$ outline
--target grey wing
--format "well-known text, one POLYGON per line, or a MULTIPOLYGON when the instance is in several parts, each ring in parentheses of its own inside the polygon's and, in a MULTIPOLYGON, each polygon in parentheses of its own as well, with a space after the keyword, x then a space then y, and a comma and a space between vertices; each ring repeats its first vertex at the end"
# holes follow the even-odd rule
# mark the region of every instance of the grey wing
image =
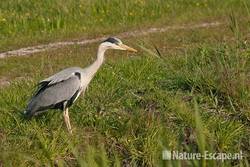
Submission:
POLYGON ((39 85, 40 84, 48 83, 48 85, 51 85, 62 81, 65 80, 69 79, 71 76, 75 75, 75 73, 81 73, 81 71, 82 69, 78 67, 70 67, 72 68, 68 68, 61 71, 53 75, 48 78, 45 79, 41 81, 40 81, 39 85))
POLYGON ((63 109, 64 107, 65 101, 67 106, 71 105, 78 97, 82 90, 81 88, 81 84, 79 76, 77 76, 81 74, 78 73, 77 75, 73 75, 67 79, 60 82, 58 82, 52 85, 47 85, 45 86, 36 93, 30 101, 27 107, 26 111, 26 115, 35 115, 36 113, 37 112, 45 110, 50 108, 54 108, 63 109))
POLYGON ((38 94, 45 88, 51 85, 53 85, 57 83, 61 82, 68 79, 73 76, 77 75, 79 78, 80 80, 81 78, 81 73, 82 69, 78 67, 70 67, 72 68, 68 68, 61 71, 43 80, 39 82, 38 86, 37 91, 36 91, 34 96, 38 94))

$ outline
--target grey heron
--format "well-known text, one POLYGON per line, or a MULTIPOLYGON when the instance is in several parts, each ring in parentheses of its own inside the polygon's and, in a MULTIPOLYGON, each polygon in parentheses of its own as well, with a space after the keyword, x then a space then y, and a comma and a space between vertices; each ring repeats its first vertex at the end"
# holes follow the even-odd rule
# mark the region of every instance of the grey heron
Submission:
POLYGON ((48 110, 49 109, 59 109, 63 111, 64 120, 66 124, 68 131, 72 134, 72 130, 69 117, 68 108, 74 103, 81 93, 84 93, 88 85, 101 65, 103 64, 105 51, 109 49, 126 50, 136 52, 136 50, 122 43, 121 39, 110 37, 102 42, 98 47, 97 58, 92 64, 85 68, 73 67, 67 68, 39 82, 38 87, 36 91, 33 96, 28 103, 28 104, 24 113, 25 116, 30 118, 48 110))

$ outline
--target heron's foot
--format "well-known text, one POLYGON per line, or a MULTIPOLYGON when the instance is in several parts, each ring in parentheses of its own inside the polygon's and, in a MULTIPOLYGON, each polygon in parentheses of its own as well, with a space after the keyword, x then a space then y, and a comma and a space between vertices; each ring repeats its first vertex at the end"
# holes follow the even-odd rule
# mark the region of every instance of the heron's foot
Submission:
POLYGON ((72 131, 73 132, 71 128, 67 130, 69 131, 68 132, 72 135, 72 131))

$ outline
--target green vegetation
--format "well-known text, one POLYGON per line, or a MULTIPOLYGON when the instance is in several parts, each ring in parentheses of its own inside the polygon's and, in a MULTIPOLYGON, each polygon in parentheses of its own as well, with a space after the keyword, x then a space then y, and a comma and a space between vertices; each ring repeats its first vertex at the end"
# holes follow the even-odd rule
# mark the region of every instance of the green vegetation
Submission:
POLYGON ((69 39, 83 37, 94 37, 92 36, 114 33, 120 31, 132 30, 134 28, 144 28, 148 26, 162 26, 163 24, 168 25, 180 22, 182 23, 188 23, 199 20, 209 20, 213 17, 219 19, 226 17, 230 11, 228 9, 233 8, 233 10, 242 12, 242 9, 245 5, 238 0, 202 0, 146 0, 130 0, 126 1, 116 0, 70 0, 66 1, 60 0, 45 0, 41 1, 33 0, 4 0, 0 2, 0 51, 7 50, 19 47, 33 45, 39 43, 46 43, 52 41, 69 39))
MULTIPOLYGON (((12 57, 0 60, 0 78, 5 77, 13 81, 10 86, 0 87, 0 166, 127 166, 226 166, 249 166, 250 106, 250 65, 249 22, 245 17, 250 16, 247 11, 248 4, 234 0, 220 1, 168 1, 176 10, 168 13, 169 9, 164 7, 166 1, 161 1, 161 5, 150 0, 146 2, 142 1, 109 1, 105 4, 95 2, 85 4, 94 7, 87 9, 90 13, 89 18, 98 20, 101 14, 94 15, 89 11, 94 11, 98 5, 102 9, 116 11, 118 16, 103 15, 103 25, 98 21, 92 24, 90 20, 74 24, 78 18, 88 18, 85 14, 79 16, 72 0, 68 4, 59 8, 58 1, 43 3, 36 1, 32 4, 25 1, 19 1, 1 2, 1 8, 8 9, 19 3, 33 5, 40 4, 42 7, 28 7, 33 10, 38 9, 34 14, 49 9, 46 14, 40 13, 42 17, 52 16, 56 22, 61 13, 63 22, 61 27, 53 28, 46 24, 48 28, 36 27, 39 23, 38 18, 29 23, 13 18, 16 23, 16 28, 10 26, 14 34, 5 34, 1 50, 16 47, 18 43, 26 38, 25 33, 30 43, 34 43, 46 40, 57 40, 66 38, 79 34, 85 36, 87 32, 94 36, 102 32, 102 27, 106 27, 104 33, 114 33, 129 27, 137 28, 140 24, 147 25, 154 24, 158 26, 168 25, 168 21, 178 24, 183 21, 187 23, 191 16, 197 15, 195 22, 208 19, 212 21, 221 18, 225 18, 223 26, 207 29, 172 30, 165 33, 158 33, 140 37, 122 40, 126 43, 140 50, 138 54, 132 55, 117 51, 108 51, 106 62, 91 83, 84 97, 80 98, 70 109, 70 118, 74 129, 72 137, 68 134, 62 117, 62 113, 57 111, 50 111, 31 120, 24 119, 22 113, 38 81, 64 68, 71 66, 85 66, 94 60, 97 44, 66 47, 56 50, 24 57, 12 57), (236 153, 243 151, 243 160, 174 160, 170 161, 162 160, 162 150, 176 150, 196 153, 206 151, 213 152, 236 153), (131 20, 125 14, 121 26, 117 18, 131 8, 140 13, 131 20), (155 10, 159 12, 156 17, 139 18, 155 10), (144 12, 136 10, 136 3, 143 3, 146 7, 144 12), (17 40, 7 47, 7 41, 12 39, 18 35, 17 40), (48 7, 50 5, 66 12, 57 12, 48 7), (179 20, 171 20, 176 11, 179 20), (202 4, 208 4, 206 10, 198 6, 202 4), (72 9, 71 15, 67 15, 66 9, 72 9), (88 27, 83 31, 79 31, 83 26, 88 27), (184 7, 191 10, 181 12, 184 7), (10 4, 9 8, 3 5, 10 4), (18 27, 24 31, 19 32, 18 27), (24 25, 28 26, 22 29, 24 25)), ((15 7, 13 13, 18 12, 25 13, 25 8, 15 7)), ((0 34, 8 30, 5 26, 4 30, 0 29, 0 34)))

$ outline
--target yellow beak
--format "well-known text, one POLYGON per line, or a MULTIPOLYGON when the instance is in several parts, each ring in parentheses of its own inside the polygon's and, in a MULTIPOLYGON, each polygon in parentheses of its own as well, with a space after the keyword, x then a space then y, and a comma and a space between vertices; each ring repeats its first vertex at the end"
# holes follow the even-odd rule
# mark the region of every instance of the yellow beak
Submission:
POLYGON ((120 47, 126 50, 134 52, 137 52, 137 50, 128 46, 124 44, 121 44, 120 47))

